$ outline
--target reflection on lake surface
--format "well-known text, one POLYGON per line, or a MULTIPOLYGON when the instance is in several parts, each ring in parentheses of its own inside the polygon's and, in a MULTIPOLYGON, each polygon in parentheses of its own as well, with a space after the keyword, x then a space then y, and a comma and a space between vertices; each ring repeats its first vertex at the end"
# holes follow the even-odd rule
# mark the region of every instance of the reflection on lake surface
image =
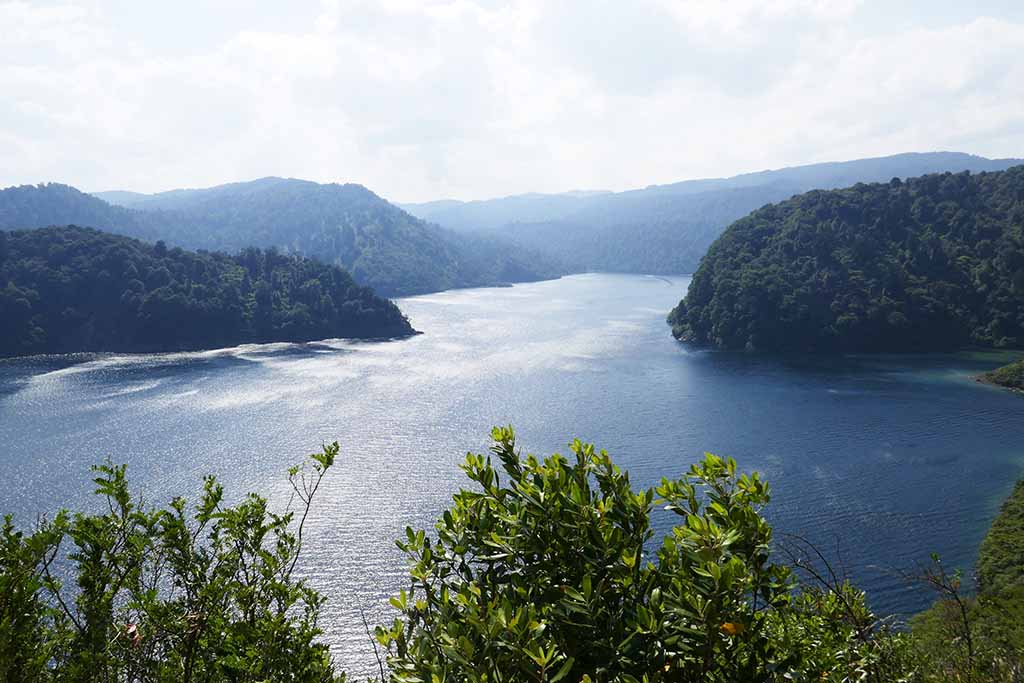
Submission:
MULTIPOLYGON (((198 490, 203 474, 216 473, 233 496, 254 489, 285 501, 285 469, 325 441, 341 440, 342 457, 321 491, 301 565, 313 584, 329 597, 323 626, 340 665, 357 675, 373 673, 372 651, 358 613, 361 605, 371 621, 390 619, 385 598, 404 581, 404 563, 393 542, 406 526, 429 527, 462 482, 457 466, 466 451, 485 449, 491 425, 513 423, 525 449, 542 454, 561 449, 576 435, 607 449, 638 485, 651 485, 662 476, 677 476, 705 451, 736 457, 742 469, 763 471, 775 491, 768 515, 778 530, 806 535, 842 564, 882 612, 910 613, 927 605, 930 596, 909 587, 895 574, 939 551, 948 563, 970 567, 987 525, 1024 466, 1024 399, 972 381, 970 376, 1008 359, 994 354, 910 357, 772 358, 691 350, 672 340, 663 317, 684 293, 689 279, 591 274, 509 288, 460 290, 399 301, 421 335, 401 341, 262 345, 199 353, 38 358, 0 362, 0 507, 28 523, 40 512, 87 503, 90 489, 88 466, 105 458, 129 463, 129 475, 154 503, 198 490)), ((674 516, 659 512, 655 518, 663 530, 674 516)))

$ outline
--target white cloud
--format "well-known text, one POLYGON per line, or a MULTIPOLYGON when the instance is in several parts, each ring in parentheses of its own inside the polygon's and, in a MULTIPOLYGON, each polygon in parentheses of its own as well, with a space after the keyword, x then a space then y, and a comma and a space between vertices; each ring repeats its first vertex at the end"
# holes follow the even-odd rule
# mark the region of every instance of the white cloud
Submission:
POLYGON ((1017 57, 1024 46, 1024 23, 1011 14, 981 11, 940 21, 924 2, 914 23, 889 22, 886 3, 849 0, 649 0, 645 2, 335 0, 276 21, 266 18, 278 9, 242 3, 218 14, 202 3, 181 9, 179 25, 164 27, 167 17, 129 24, 114 2, 77 4, 0 3, 0 125, 1 185, 57 179, 88 189, 125 188, 145 191, 212 184, 271 174, 359 182, 394 200, 481 196, 587 187, 614 189, 798 163, 918 150, 957 149, 995 156, 1024 155, 1024 70, 1017 57))

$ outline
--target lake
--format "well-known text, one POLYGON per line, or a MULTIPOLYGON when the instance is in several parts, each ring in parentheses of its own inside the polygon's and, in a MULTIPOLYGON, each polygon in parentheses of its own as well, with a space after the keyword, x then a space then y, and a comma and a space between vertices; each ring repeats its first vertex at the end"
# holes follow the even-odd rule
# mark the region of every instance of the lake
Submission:
MULTIPOLYGON (((0 362, 0 511, 13 512, 24 524, 59 507, 90 504, 89 465, 107 458, 129 464, 129 476, 151 501, 166 502, 174 494, 198 492, 203 474, 217 474, 232 497, 253 489, 286 501, 285 469, 326 441, 340 440, 343 454, 321 490, 300 564, 311 583, 330 598, 322 622, 339 664, 360 677, 376 670, 359 609, 374 623, 391 618, 385 598, 405 583, 404 563, 393 542, 407 525, 429 528, 464 481, 457 467, 467 450, 486 449, 491 425, 513 423, 526 450, 540 454, 561 450, 576 436, 606 448, 639 486, 680 474, 705 451, 735 457, 742 469, 764 472, 775 494, 767 513, 777 531, 805 535, 864 587, 877 611, 904 615, 926 607, 932 598, 900 577, 935 550, 950 564, 970 568, 988 524, 1024 469, 1024 398, 972 381, 971 376, 1010 359, 1003 354, 773 358, 689 349, 673 340, 663 318, 685 292, 689 278, 588 274, 506 288, 459 290, 398 301, 421 335, 400 341, 261 345, 198 353, 45 357, 0 362)), ((654 517, 662 531, 674 516, 661 512, 654 517)))

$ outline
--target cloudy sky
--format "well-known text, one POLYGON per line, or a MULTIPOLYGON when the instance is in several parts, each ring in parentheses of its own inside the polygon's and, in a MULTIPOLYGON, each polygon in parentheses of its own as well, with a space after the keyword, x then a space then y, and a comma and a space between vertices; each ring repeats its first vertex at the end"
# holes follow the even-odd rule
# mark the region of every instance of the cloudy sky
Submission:
POLYGON ((474 199, 531 191, 627 188, 790 165, 912 151, 955 150, 997 157, 1024 156, 1024 1, 932 0, 326 0, 322 2, 233 0, 0 2, 0 186, 58 180, 90 191, 112 189, 147 191, 203 186, 270 175, 359 182, 391 200, 474 199))

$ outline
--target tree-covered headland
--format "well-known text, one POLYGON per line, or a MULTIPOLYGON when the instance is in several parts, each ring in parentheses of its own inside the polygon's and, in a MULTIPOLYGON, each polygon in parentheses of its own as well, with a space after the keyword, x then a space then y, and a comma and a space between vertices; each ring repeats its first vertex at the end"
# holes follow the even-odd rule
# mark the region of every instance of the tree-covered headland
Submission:
MULTIPOLYGON (((1024 571, 1020 548, 1024 485, 1019 485, 981 548, 979 596, 966 598, 956 574, 948 575, 938 562, 922 576, 942 597, 905 632, 869 611, 864 593, 805 557, 776 554, 771 527, 763 516, 771 490, 758 474, 742 474, 734 461, 708 454, 679 479, 665 479, 654 489, 637 490, 606 453, 575 440, 568 456, 536 457, 519 453, 511 428, 497 428, 490 455, 469 454, 462 468, 469 480, 432 531, 409 529, 398 543, 409 558, 409 585, 391 600, 396 619, 375 629, 375 638, 385 649, 379 675, 390 681, 624 682, 843 681, 887 682, 1012 681, 1021 677, 1024 571), (676 526, 663 539, 654 539, 650 518, 657 513, 675 516, 676 526)), ((97 469, 97 492, 106 502, 98 512, 63 512, 24 531, 7 518, 0 533, 0 679, 7 681, 326 681, 345 677, 333 667, 317 622, 325 597, 296 576, 304 526, 321 481, 340 453, 335 443, 288 473, 295 494, 289 510, 277 513, 257 494, 228 507, 219 483, 209 478, 196 506, 178 498, 162 509, 148 506, 130 493, 124 468, 107 465, 97 469)))
POLYGON ((247 249, 236 255, 187 251, 79 227, 69 226, 0 233, 0 318, 5 325, 0 341, 0 357, 85 351, 162 351, 216 348, 250 342, 305 341, 339 337, 375 338, 408 335, 414 330, 395 304, 356 284, 349 274, 339 268, 269 250, 247 249))
POLYGON ((991 384, 1019 391, 1024 391, 1024 359, 1022 359, 984 374, 980 377, 981 381, 991 384))
POLYGON ((1000 172, 927 175, 905 181, 856 185, 847 189, 810 192, 758 210, 731 225, 704 256, 684 300, 668 316, 676 338, 718 348, 775 351, 934 351, 971 347, 1024 348, 1024 165, 1000 172))

